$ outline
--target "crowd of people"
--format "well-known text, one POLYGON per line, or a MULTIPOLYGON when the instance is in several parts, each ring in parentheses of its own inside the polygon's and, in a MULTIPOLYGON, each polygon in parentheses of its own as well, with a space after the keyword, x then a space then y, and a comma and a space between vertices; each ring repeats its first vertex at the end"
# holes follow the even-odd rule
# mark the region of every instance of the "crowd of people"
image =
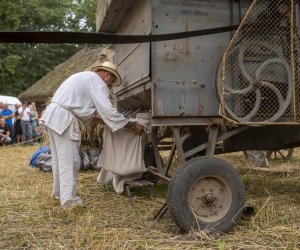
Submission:
POLYGON ((0 146, 9 145, 17 143, 25 143, 31 145, 35 144, 33 140, 41 136, 41 130, 38 122, 39 118, 39 115, 36 108, 36 103, 32 101, 29 105, 26 101, 21 104, 15 104, 15 110, 9 109, 8 104, 0 102, 0 146))

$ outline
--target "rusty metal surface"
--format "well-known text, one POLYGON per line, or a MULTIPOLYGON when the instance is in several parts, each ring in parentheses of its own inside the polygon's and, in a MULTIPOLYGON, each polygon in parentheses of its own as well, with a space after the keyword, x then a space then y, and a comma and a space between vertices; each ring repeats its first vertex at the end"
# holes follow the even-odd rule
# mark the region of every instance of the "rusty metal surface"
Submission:
MULTIPOLYGON (((155 42, 151 44, 137 44, 117 45, 115 60, 119 67, 125 83, 115 91, 121 106, 133 107, 143 105, 152 110, 154 126, 172 126, 207 125, 216 123, 215 118, 220 118, 219 111, 220 100, 218 96, 217 85, 217 74, 222 57, 232 37, 232 32, 219 34, 160 42, 155 42)), ((238 24, 245 14, 251 4, 251 0, 236 1, 230 0, 144 0, 135 1, 131 0, 120 1, 112 0, 103 0, 102 4, 107 13, 103 18, 100 31, 113 31, 123 34, 135 34, 139 35, 150 34, 154 35, 221 27, 238 24)), ((98 8, 98 16, 103 10, 98 8)), ((222 119, 216 122, 223 123, 222 119)))
MULTIPOLYGON (((123 81, 122 85, 115 90, 116 95, 122 95, 122 91, 124 92, 125 89, 131 88, 130 86, 134 84, 137 85, 146 83, 145 79, 146 80, 150 73, 150 43, 144 44, 121 44, 115 46, 115 51, 114 62, 118 65, 118 69, 123 81), (117 92, 121 92, 120 94, 117 92)), ((120 25, 118 29, 118 33, 123 34, 128 34, 143 35, 150 34, 151 30, 151 11, 149 11, 151 8, 151 0, 141 0, 136 2, 128 11, 126 17, 120 25)))
POLYGON ((141 85, 127 92, 125 92, 121 95, 118 96, 118 106, 121 106, 125 108, 134 108, 139 107, 143 109, 150 110, 151 108, 151 92, 149 88, 144 88, 148 85, 142 85, 141 83, 141 85))
POLYGON ((185 126, 204 125, 219 124, 223 124, 223 119, 219 117, 162 117, 158 118, 152 118, 151 122, 152 126, 185 126))
MULTIPOLYGON (((137 1, 131 0, 120 1, 112 0, 104 0, 98 5, 97 18, 98 31, 112 32, 116 32, 120 34, 143 35, 147 35, 151 33, 151 25, 152 20, 151 13, 151 0, 141 0, 137 1)), ((150 43, 144 43, 142 44, 119 44, 114 46, 115 50, 114 63, 118 64, 118 69, 123 81, 120 87, 116 88, 114 91, 117 97, 121 97, 121 99, 127 99, 128 106, 133 106, 137 104, 132 97, 139 94, 145 90, 145 88, 139 88, 140 85, 145 85, 150 79, 150 43)))
MULTIPOLYGON (((218 67, 224 52, 231 38, 231 32, 226 33, 201 37, 182 39, 171 41, 159 42, 152 44, 152 65, 153 95, 152 108, 154 117, 165 116, 219 116, 219 101, 216 94, 216 88, 215 79, 218 67)), ((190 1, 176 0, 155 0, 153 6, 153 21, 152 34, 159 34, 167 32, 189 31, 198 29, 224 26, 239 22, 239 4, 228 0, 206 1, 188 0, 190 1)))
POLYGON ((98 6, 97 5, 96 20, 96 31, 99 32, 109 32, 107 31, 113 32, 117 32, 121 23, 123 23, 124 18, 127 14, 134 2, 137 2, 134 0, 121 0, 123 1, 115 0, 100 0, 98 6))

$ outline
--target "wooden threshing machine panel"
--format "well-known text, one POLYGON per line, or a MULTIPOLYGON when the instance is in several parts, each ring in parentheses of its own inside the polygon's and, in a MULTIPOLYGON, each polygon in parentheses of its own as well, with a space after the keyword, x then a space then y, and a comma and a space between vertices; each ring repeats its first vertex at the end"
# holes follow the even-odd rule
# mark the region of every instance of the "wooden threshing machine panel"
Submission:
POLYGON ((120 110, 133 109, 141 107, 152 112, 151 149, 155 158, 155 168, 148 167, 152 173, 169 182, 167 202, 158 213, 159 218, 168 208, 176 224, 184 231, 195 229, 211 229, 226 232, 234 225, 241 216, 245 203, 245 190, 243 182, 236 171, 226 162, 213 156, 217 154, 253 149, 259 150, 287 148, 300 145, 300 116, 299 47, 298 43, 299 27, 299 1, 289 0, 138 0, 102 0, 99 6, 97 26, 99 31, 112 32, 134 35, 156 35, 208 29, 236 25, 240 26, 236 32, 226 32, 209 35, 141 44, 117 45, 114 58, 119 67, 124 84, 115 90, 120 110), (168 173, 175 153, 180 167, 171 178, 168 173), (160 150, 166 147, 166 137, 169 141, 168 148, 169 156, 165 163, 161 159, 160 150))
POLYGON ((118 65, 124 82, 115 92, 118 98, 120 107, 125 108, 143 107, 152 111, 153 125, 195 125, 211 123, 211 118, 223 116, 229 120, 239 123, 269 123, 278 122, 297 123, 299 101, 295 99, 298 94, 298 75, 297 42, 292 43, 299 20, 299 6, 296 1, 282 0, 271 1, 267 0, 246 0, 240 1, 226 0, 204 1, 192 0, 142 0, 138 1, 130 0, 120 1, 102 0, 98 8, 98 16, 97 27, 99 31, 136 35, 163 34, 206 29, 241 24, 237 33, 227 32, 211 35, 167 41, 139 44, 115 45, 115 61, 118 65))

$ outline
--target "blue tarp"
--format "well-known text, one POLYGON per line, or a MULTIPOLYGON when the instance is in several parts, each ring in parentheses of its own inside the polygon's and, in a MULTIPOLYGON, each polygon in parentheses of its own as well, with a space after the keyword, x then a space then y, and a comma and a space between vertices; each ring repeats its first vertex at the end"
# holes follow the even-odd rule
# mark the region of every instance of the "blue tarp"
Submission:
POLYGON ((37 167, 37 157, 41 154, 46 152, 50 149, 49 148, 48 146, 41 146, 38 150, 34 152, 30 161, 30 166, 33 167, 37 167))

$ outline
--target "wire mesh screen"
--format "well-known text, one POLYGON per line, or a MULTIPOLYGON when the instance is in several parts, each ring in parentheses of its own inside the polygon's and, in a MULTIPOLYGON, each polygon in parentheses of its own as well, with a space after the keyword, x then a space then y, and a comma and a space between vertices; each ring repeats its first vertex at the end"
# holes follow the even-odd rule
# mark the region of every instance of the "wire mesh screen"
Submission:
POLYGON ((221 107, 220 112, 222 116, 238 123, 248 124, 255 123, 294 123, 299 121, 298 78, 298 62, 296 36, 296 6, 293 0, 254 0, 228 47, 223 59, 222 68, 221 103, 221 107))

